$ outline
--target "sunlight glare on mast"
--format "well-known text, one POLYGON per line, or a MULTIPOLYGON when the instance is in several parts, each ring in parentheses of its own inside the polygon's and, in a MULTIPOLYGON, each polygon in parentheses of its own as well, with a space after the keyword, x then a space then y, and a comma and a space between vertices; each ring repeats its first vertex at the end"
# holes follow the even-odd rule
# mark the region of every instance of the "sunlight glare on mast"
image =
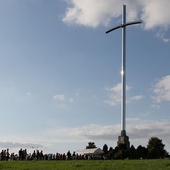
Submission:
POLYGON ((121 71, 121 75, 124 75, 124 71, 122 69, 121 71))

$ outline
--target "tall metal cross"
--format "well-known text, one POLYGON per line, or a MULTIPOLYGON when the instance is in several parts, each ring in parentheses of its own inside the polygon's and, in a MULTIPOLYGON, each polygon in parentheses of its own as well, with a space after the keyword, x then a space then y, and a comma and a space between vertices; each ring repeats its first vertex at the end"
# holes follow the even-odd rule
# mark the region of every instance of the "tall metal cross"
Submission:
POLYGON ((143 21, 139 21, 127 22, 126 24, 126 5, 123 5, 122 10, 122 24, 111 29, 107 31, 106 30, 106 34, 111 32, 117 29, 122 28, 122 67, 121 74, 122 78, 121 91, 121 136, 126 136, 126 26, 137 24, 139 24, 143 21))

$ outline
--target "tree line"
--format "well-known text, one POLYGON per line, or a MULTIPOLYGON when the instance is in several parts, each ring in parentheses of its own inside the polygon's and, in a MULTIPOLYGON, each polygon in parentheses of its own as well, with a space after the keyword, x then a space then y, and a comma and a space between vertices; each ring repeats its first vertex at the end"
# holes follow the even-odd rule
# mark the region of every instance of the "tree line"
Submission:
MULTIPOLYGON (((148 143, 147 147, 146 147, 139 145, 136 149, 132 144, 130 148, 127 148, 126 145, 120 145, 119 147, 117 146, 113 149, 112 147, 108 148, 107 144, 104 144, 103 148, 104 154, 104 156, 108 159, 127 159, 125 158, 134 159, 155 159, 164 158, 169 156, 168 152, 165 150, 165 146, 162 141, 162 140, 156 137, 151 137, 148 142, 148 143)), ((86 149, 95 148, 96 148, 96 146, 94 142, 89 142, 87 147, 86 145, 86 149)))

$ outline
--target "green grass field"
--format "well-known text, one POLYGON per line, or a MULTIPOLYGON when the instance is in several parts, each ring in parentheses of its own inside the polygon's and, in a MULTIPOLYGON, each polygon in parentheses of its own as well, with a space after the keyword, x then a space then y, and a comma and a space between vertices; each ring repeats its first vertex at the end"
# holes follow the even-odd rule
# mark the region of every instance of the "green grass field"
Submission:
POLYGON ((157 160, 101 160, 103 161, 97 160, 82 160, 62 161, 1 161, 0 164, 0 170, 77 170, 122 170, 170 170, 170 159, 159 159, 157 160))

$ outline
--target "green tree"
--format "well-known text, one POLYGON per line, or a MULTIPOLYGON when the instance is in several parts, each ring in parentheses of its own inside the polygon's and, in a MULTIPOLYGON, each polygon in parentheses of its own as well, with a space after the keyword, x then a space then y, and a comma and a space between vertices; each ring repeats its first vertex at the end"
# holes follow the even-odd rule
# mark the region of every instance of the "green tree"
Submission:
POLYGON ((162 142, 162 140, 156 137, 151 137, 153 138, 149 139, 147 147, 149 156, 149 158, 153 159, 158 158, 163 158, 165 157, 167 152, 166 151, 164 148, 165 146, 162 142))
POLYGON ((139 145, 136 150, 137 154, 137 158, 139 158, 142 159, 140 158, 144 159, 148 157, 148 149, 140 145, 139 145))
POLYGON ((131 147, 127 150, 129 150, 129 158, 132 159, 136 159, 137 158, 136 154, 136 150, 134 146, 132 144, 131 147))
POLYGON ((112 147, 110 147, 107 155, 109 159, 112 159, 114 157, 115 151, 112 147))
POLYGON ((108 147, 106 143, 103 147, 103 150, 106 155, 108 152, 108 147))
POLYGON ((86 149, 90 149, 97 148, 94 142, 90 142, 89 142, 87 147, 86 145, 86 149))

